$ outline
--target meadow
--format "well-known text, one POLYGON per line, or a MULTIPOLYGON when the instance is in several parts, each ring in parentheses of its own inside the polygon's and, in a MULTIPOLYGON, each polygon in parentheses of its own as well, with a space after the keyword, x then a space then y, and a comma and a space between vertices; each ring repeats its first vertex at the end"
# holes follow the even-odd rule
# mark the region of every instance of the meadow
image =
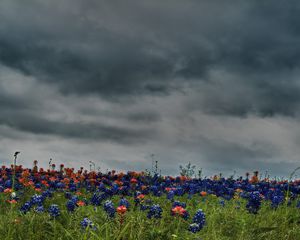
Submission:
POLYGON ((102 240, 117 239, 121 240, 136 239, 177 239, 228 240, 233 239, 250 240, 254 239, 283 240, 300 240, 300 181, 283 180, 277 181, 266 178, 260 179, 257 173, 236 178, 224 178, 220 176, 216 176, 209 178, 191 178, 184 176, 177 177, 153 175, 143 172, 136 172, 118 173, 114 171, 103 173, 81 169, 66 168, 61 164, 57 170, 54 165, 46 170, 37 167, 37 161, 31 169, 20 166, 2 166, 0 182, 0 239, 33 239, 95 239, 102 240))

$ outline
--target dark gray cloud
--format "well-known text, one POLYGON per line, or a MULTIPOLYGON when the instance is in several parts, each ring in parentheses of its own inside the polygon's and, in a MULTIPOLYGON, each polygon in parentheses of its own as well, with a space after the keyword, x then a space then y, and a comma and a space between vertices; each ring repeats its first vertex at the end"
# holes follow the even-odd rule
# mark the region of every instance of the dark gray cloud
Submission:
POLYGON ((178 2, 160 3, 155 1, 151 3, 131 1, 116 4, 99 1, 92 1, 88 3, 81 1, 62 1, 45 4, 40 1, 31 1, 27 3, 2 1, 0 37, 0 59, 1 63, 56 86, 64 93, 89 94, 96 94, 111 100, 138 95, 165 95, 183 88, 184 84, 204 81, 210 87, 221 84, 222 101, 218 98, 219 92, 206 93, 198 89, 205 101, 211 103, 206 105, 206 112, 242 116, 252 113, 267 116, 276 114, 293 115, 298 111, 299 101, 299 81, 293 78, 293 72, 298 70, 300 56, 299 35, 297 30, 299 14, 299 3, 295 2, 272 4, 268 2, 262 3, 255 1, 238 4, 234 1, 225 2, 217 1, 213 3, 189 1, 182 3, 178 2), (231 74, 235 79, 230 85, 208 78, 212 69, 220 69, 231 74), (241 85, 246 86, 237 96, 231 89, 241 85), (250 95, 244 99, 240 98, 246 94, 250 95))
MULTIPOLYGON (((300 60, 299 28, 300 4, 296 1, 283 2, 263 1, 183 1, 119 1, 115 2, 71 0, 45 2, 40 0, 18 1, 3 0, 0 4, 0 134, 8 140, 4 144, 19 137, 30 136, 30 141, 36 141, 35 136, 47 136, 63 142, 67 139, 76 145, 91 142, 111 143, 111 151, 119 151, 118 158, 123 154, 134 157, 121 147, 126 146, 141 157, 141 151, 160 153, 163 167, 172 162, 180 163, 175 154, 165 154, 168 148, 190 156, 191 161, 198 161, 196 155, 200 155, 203 162, 211 169, 218 165, 229 169, 241 162, 239 169, 251 168, 251 161, 259 166, 265 166, 266 159, 279 165, 279 156, 289 162, 293 162, 298 152, 293 142, 299 140, 299 133, 286 126, 298 127, 300 96, 299 66, 300 60), (261 135, 265 121, 269 123, 265 127, 273 130, 261 135), (238 121, 239 129, 234 125, 221 121, 238 121), (146 144, 142 150, 133 147, 138 144, 146 144), (286 143, 273 138, 282 136, 286 143)), ((134 163, 126 163, 127 168, 134 163)))
POLYGON ((0 124, 22 131, 31 133, 36 134, 47 134, 54 135, 62 137, 73 138, 84 140, 112 141, 116 143, 129 144, 143 143, 147 139, 151 138, 154 133, 153 129, 140 129, 142 130, 134 129, 124 128, 113 126, 107 126, 103 124, 72 122, 68 123, 62 122, 51 121, 41 118, 35 117, 24 113, 20 115, 15 114, 5 115, 2 117, 0 117, 0 124))

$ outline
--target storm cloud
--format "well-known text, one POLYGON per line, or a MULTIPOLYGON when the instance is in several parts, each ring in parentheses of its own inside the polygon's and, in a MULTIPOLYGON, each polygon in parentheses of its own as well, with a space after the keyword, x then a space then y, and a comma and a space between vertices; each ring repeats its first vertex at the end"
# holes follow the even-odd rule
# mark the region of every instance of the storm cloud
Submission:
POLYGON ((241 173, 253 170, 269 171, 276 175, 287 175, 298 163, 300 96, 299 66, 300 60, 300 33, 299 29, 300 3, 296 1, 281 2, 267 1, 170 1, 85 1, 81 0, 45 1, 38 0, 20 1, 2 0, 0 5, 0 156, 4 163, 9 163, 9 157, 17 148, 21 150, 24 164, 30 164, 33 159, 40 158, 45 164, 51 156, 77 167, 92 159, 101 167, 123 170, 151 168, 151 161, 147 156, 154 152, 164 174, 178 174, 178 166, 189 161, 211 174, 221 171, 229 174, 235 170, 241 173))

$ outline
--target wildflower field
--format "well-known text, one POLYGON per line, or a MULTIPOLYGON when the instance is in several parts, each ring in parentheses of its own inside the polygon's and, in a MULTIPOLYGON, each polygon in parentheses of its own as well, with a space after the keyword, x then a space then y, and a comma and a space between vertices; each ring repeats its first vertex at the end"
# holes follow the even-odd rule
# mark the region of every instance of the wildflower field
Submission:
POLYGON ((66 168, 62 165, 56 171, 54 165, 51 169, 45 170, 37 167, 37 161, 32 169, 26 169, 21 166, 2 167, 0 182, 0 217, 1 221, 0 228, 1 239, 104 239, 124 239, 200 239, 212 240, 239 239, 244 240, 257 239, 295 240, 300 239, 300 181, 279 181, 267 179, 259 179, 257 175, 226 179, 221 177, 203 178, 190 178, 182 176, 176 177, 153 175, 142 172, 136 172, 118 173, 114 171, 103 173, 81 169, 77 170, 66 168))

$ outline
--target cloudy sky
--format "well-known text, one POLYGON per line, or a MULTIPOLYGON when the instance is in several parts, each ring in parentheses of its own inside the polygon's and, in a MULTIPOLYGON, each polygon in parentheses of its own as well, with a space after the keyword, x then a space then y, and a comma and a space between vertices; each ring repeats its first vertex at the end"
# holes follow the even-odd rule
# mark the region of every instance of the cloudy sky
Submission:
POLYGON ((56 163, 78 168, 83 166, 88 168, 90 159, 101 169, 134 170, 151 169, 151 154, 155 154, 163 174, 179 174, 179 165, 190 162, 203 169, 205 175, 222 172, 229 175, 235 170, 239 173, 255 170, 268 171, 271 175, 284 176, 300 165, 300 23, 300 1, 258 1, 140 0, 136 1, 66 0, 1 0, 0 5, 0 161, 5 164, 10 164, 14 151, 21 151, 19 162, 30 168, 34 159, 39 160, 40 166, 46 166, 50 157, 56 163))

